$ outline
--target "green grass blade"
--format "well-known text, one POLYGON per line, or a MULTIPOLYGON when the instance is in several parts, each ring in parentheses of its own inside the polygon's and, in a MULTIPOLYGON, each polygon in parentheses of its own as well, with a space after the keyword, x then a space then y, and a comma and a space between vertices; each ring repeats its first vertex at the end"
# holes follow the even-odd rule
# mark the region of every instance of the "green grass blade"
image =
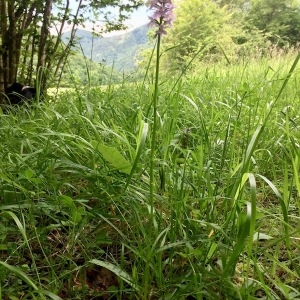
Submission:
POLYGON ((6 262, 0 261, 0 265, 1 265, 16 275, 21 279, 24 281, 35 290, 38 290, 38 288, 35 284, 33 280, 21 270, 18 267, 7 264, 6 262))
POLYGON ((139 134, 137 140, 137 148, 135 157, 134 161, 132 165, 131 171, 128 178, 125 186, 124 191, 125 192, 128 187, 136 169, 144 148, 146 141, 149 128, 149 124, 142 121, 140 123, 140 127, 139 134))
POLYGON ((91 263, 100 266, 109 270, 115 274, 121 279, 125 281, 127 283, 133 288, 137 291, 140 291, 140 287, 133 283, 133 281, 130 275, 126 272, 121 269, 117 266, 109 262, 105 261, 101 261, 97 259, 93 259, 89 261, 91 263))

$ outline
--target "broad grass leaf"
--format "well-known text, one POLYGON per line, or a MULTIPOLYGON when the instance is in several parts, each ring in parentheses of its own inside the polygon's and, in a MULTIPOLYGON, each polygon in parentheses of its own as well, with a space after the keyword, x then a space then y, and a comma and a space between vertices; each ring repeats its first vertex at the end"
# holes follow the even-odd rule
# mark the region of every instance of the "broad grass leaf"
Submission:
POLYGON ((27 169, 24 173, 25 178, 30 181, 37 184, 42 183, 42 180, 40 178, 34 177, 35 174, 33 170, 29 169, 27 169))
POLYGON ((24 174, 27 179, 31 179, 34 175, 34 173, 31 169, 27 169, 24 173, 24 174))
POLYGON ((99 260, 95 259, 93 259, 89 261, 91 263, 105 268, 109 270, 115 274, 120 278, 133 287, 134 289, 139 290, 139 287, 134 284, 133 283, 131 276, 126 272, 121 269, 117 266, 109 262, 99 260))
POLYGON ((39 294, 42 294, 49 297, 50 299, 57 300, 62 300, 62 298, 49 291, 43 290, 39 290, 39 294))
POLYGON ((191 98, 187 96, 182 94, 182 98, 183 97, 187 100, 188 100, 189 103, 194 107, 197 112, 199 112, 199 109, 197 105, 191 98))
POLYGON ((238 237, 234 246, 231 254, 228 258, 228 259, 224 268, 224 272, 223 273, 224 277, 233 276, 233 275, 235 271, 235 267, 241 254, 245 247, 245 243, 247 238, 249 235, 250 228, 251 224, 251 203, 247 201, 247 212, 245 215, 245 221, 240 225, 238 237))
POLYGON ((273 237, 263 233, 259 232, 255 232, 253 236, 253 242, 256 241, 262 240, 266 240, 273 239, 273 237))
POLYGON ((117 149, 101 144, 97 144, 96 148, 101 154, 104 160, 108 162, 114 166, 117 170, 128 175, 130 175, 132 166, 131 165, 122 155, 117 149))
POLYGON ((16 215, 16 214, 10 211, 5 211, 0 214, 5 215, 9 215, 15 222, 20 232, 25 240, 26 241, 27 241, 26 232, 25 228, 20 221, 20 220, 16 215))
POLYGON ((138 163, 139 160, 141 156, 145 145, 148 132, 149 125, 141 120, 140 123, 140 127, 139 134, 137 140, 137 147, 135 159, 132 166, 131 171, 128 178, 126 183, 125 190, 126 190, 137 167, 138 163))
POLYGON ((72 209, 76 209, 76 207, 74 203, 74 200, 70 197, 66 195, 60 195, 59 198, 60 202, 64 204, 68 207, 72 209))
POLYGON ((12 272, 29 285, 35 290, 38 290, 38 288, 29 276, 28 276, 21 270, 18 267, 7 264, 6 262, 0 261, 0 265, 4 266, 7 269, 12 272))

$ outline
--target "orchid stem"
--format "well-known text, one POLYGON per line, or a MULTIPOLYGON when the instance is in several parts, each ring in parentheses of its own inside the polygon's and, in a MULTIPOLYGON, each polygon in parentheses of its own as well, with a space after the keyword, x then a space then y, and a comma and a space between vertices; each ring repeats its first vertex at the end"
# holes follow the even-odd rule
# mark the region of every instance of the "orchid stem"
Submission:
POLYGON ((159 34, 157 35, 156 54, 156 63, 155 78, 155 82, 153 98, 153 125, 151 141, 150 167, 150 218, 153 224, 154 228, 156 227, 155 225, 154 210, 154 198, 155 180, 154 176, 155 164, 155 153, 156 145, 157 121, 157 115, 158 93, 159 74, 160 62, 160 53, 161 35, 159 34))

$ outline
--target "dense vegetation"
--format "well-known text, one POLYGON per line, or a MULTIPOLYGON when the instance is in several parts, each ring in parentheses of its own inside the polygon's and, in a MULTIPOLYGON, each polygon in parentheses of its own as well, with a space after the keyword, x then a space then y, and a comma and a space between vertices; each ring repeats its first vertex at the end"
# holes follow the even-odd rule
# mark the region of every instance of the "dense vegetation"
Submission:
POLYGON ((150 79, 143 82, 108 85, 102 89, 89 87, 67 91, 56 98, 30 108, 22 107, 10 114, 1 116, 0 177, 1 219, 0 244, 1 250, 0 299, 275 299, 296 299, 300 297, 299 264, 299 109, 299 69, 295 63, 295 54, 268 59, 250 59, 237 65, 203 65, 180 79, 170 79, 160 86, 158 142, 155 151, 155 190, 152 217, 149 199, 149 159, 150 143, 152 84, 150 79))
MULTIPOLYGON (((177 21, 163 38, 157 30, 154 51, 145 52, 135 75, 121 74, 84 56, 86 49, 81 49, 81 54, 71 52, 56 81, 52 76, 52 86, 39 102, 12 108, 8 114, 0 115, 0 299, 162 299, 206 299, 300 299, 300 282, 299 253, 300 247, 299 196, 300 192, 299 71, 298 31, 290 31, 300 25, 298 1, 231 1, 177 0, 177 21), (271 14, 274 18, 271 23, 262 21, 271 14)), ((102 6, 117 5, 122 2, 107 0, 102 6)), ((156 25, 162 25, 163 19, 158 13, 156 25)), ((6 0, 0 0, 0 4, 13 5, 6 0)), ((142 41, 143 35, 137 34, 136 41, 142 41)))
POLYGON ((300 39, 300 5, 299 0, 252 0, 248 1, 242 0, 218 0, 214 1, 198 0, 175 0, 176 8, 176 19, 166 38, 164 49, 174 48, 165 56, 164 67, 173 70, 181 70, 196 54, 200 52, 195 61, 201 61, 205 60, 211 62, 223 60, 231 63, 244 57, 252 56, 258 52, 263 55, 269 52, 271 47, 279 47, 284 50, 294 47, 298 47, 300 39))

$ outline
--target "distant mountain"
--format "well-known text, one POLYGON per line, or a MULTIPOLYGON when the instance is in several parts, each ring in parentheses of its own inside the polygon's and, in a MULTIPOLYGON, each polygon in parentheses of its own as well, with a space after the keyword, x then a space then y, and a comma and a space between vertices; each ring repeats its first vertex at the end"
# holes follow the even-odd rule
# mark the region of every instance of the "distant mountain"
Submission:
MULTIPOLYGON (((76 35, 79 45, 77 50, 83 51, 85 56, 92 59, 94 61, 110 66, 114 65, 114 69, 121 71, 123 70, 128 71, 133 70, 135 66, 135 61, 138 53, 141 49, 149 47, 147 35, 148 29, 148 25, 143 25, 131 31, 116 35, 103 37, 98 36, 89 31, 83 30, 77 30, 76 35), (82 50, 80 48, 81 45, 82 50)), ((66 42, 71 32, 64 32, 62 39, 66 42)))

